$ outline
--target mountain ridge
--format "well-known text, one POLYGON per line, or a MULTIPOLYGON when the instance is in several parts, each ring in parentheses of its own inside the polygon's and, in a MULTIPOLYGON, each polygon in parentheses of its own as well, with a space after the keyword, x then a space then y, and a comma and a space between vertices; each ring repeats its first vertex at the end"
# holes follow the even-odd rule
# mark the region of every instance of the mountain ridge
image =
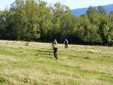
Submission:
MULTIPOLYGON (((84 14, 86 14, 86 10, 87 11, 89 7, 84 7, 86 8, 81 8, 73 9, 71 10, 73 15, 78 16, 78 17, 84 14)), ((109 12, 113 11, 113 4, 108 4, 110 5, 105 5, 101 6, 105 8, 104 9, 108 12, 106 13, 111 13, 109 12)), ((91 6, 97 9, 99 7, 97 6, 91 6)))

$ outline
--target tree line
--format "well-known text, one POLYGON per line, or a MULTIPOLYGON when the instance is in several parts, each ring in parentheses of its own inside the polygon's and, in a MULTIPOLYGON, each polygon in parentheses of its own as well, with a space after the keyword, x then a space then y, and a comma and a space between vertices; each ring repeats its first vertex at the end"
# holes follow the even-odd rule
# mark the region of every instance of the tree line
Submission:
POLYGON ((0 11, 0 39, 15 40, 37 41, 51 42, 52 41, 57 38, 58 42, 63 42, 63 41, 66 37, 69 41, 69 43, 80 44, 93 44, 98 45, 96 44, 103 45, 113 45, 113 13, 112 11, 109 15, 107 12, 102 6, 99 6, 98 9, 94 8, 95 7, 90 6, 87 11, 86 14, 79 16, 81 17, 74 16, 68 6, 58 3, 54 4, 54 6, 48 6, 46 2, 39 0, 15 0, 15 2, 11 4, 10 9, 6 9, 2 11, 0 11))

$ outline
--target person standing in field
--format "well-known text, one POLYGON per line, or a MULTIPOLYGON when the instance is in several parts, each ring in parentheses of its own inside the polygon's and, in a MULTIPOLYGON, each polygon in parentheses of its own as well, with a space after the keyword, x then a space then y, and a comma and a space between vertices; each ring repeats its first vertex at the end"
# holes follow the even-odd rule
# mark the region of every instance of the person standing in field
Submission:
POLYGON ((68 48, 68 40, 66 38, 63 43, 66 45, 63 47, 68 48))
POLYGON ((57 40, 55 39, 52 44, 54 57, 57 61, 57 49, 58 51, 57 44, 57 40))

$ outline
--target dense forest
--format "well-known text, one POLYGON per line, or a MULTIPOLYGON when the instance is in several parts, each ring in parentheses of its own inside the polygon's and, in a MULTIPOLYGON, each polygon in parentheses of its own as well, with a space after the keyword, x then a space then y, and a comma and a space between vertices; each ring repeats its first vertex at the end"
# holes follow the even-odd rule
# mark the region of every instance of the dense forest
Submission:
POLYGON ((54 4, 54 6, 48 6, 46 2, 39 0, 15 0, 15 2, 11 4, 10 9, 5 9, 7 10, 0 11, 0 39, 15 40, 35 41, 51 42, 52 41, 57 38, 58 42, 63 42, 66 37, 69 41, 69 43, 79 44, 83 44, 106 45, 113 45, 113 10, 109 15, 106 11, 102 6, 99 6, 98 9, 96 9, 91 6, 88 9, 86 13, 86 14, 79 16, 81 17, 74 16, 68 6, 63 5, 59 3, 54 4))

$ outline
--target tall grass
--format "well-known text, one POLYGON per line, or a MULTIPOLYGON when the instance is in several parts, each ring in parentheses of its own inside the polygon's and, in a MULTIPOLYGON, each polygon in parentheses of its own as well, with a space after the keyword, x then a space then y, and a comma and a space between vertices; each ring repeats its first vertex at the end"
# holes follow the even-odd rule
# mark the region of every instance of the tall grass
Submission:
POLYGON ((64 45, 60 44, 58 44, 58 60, 56 61, 53 56, 51 44, 51 43, 28 42, 20 41, 7 41, 1 40, 0 43, 0 85, 113 85, 113 47, 99 46, 94 46, 74 45, 69 45, 69 48, 67 49, 64 48, 64 45))

